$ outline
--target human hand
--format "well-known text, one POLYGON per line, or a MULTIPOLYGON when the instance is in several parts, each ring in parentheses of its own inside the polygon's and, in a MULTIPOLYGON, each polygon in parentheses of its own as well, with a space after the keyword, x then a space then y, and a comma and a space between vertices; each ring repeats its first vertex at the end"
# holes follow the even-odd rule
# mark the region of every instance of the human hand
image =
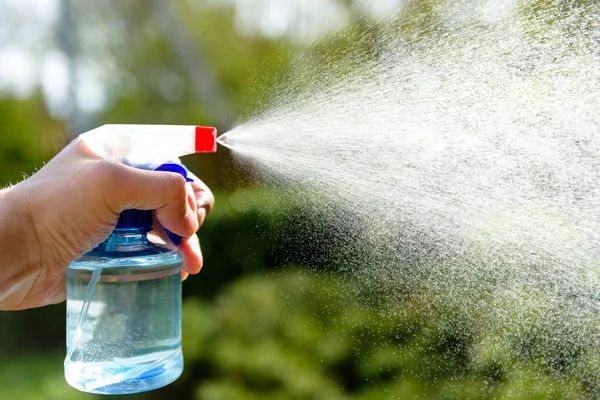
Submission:
POLYGON ((212 207, 214 200, 212 193, 198 178, 188 186, 180 175, 169 172, 145 171, 101 159, 77 138, 37 173, 20 183, 0 192, 0 252, 0 309, 23 309, 61 302, 65 299, 66 284, 64 272, 69 263, 95 247, 110 235, 122 211, 130 208, 155 210, 155 218, 161 224, 154 227, 159 234, 162 230, 161 226, 185 238, 179 247, 184 259, 184 278, 201 270, 202 262, 199 242, 195 233, 212 207))

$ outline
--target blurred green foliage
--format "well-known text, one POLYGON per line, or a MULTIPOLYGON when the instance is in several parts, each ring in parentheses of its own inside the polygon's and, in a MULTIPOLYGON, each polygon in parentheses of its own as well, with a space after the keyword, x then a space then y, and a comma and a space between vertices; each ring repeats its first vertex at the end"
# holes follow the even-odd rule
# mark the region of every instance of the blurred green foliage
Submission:
POLYGON ((10 183, 16 183, 32 173, 46 161, 50 159, 63 145, 64 136, 62 124, 52 119, 46 110, 40 94, 28 100, 0 96, 0 188, 10 183))
MULTIPOLYGON (((202 379, 196 381, 195 393, 198 399, 373 399, 396 398, 476 399, 547 398, 572 398, 581 393, 575 383, 557 379, 533 360, 511 364, 504 361, 501 355, 482 359, 475 356, 486 351, 485 344, 476 343, 472 332, 459 314, 440 318, 428 318, 426 299, 416 300, 376 308, 357 302, 351 287, 341 282, 337 277, 293 268, 265 276, 246 278, 235 283, 220 295, 213 307, 199 301, 188 301, 185 306, 184 350, 193 371, 201 371, 202 379)), ((191 378, 187 375, 182 378, 182 383, 191 378)))

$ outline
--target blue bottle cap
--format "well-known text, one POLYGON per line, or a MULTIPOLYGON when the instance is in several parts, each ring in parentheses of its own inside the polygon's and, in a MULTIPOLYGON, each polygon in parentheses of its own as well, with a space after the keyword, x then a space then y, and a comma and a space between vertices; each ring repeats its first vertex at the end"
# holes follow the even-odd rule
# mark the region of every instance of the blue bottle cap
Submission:
POLYGON ((152 210, 144 210, 130 209, 124 211, 120 213, 118 221, 115 230, 121 230, 132 229, 148 231, 152 230, 152 226, 153 220, 152 210))

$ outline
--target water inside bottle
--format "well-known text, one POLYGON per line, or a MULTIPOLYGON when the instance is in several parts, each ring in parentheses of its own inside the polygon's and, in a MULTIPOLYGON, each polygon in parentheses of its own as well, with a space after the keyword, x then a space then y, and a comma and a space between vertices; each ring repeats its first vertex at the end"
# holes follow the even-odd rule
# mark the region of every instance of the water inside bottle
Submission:
POLYGON ((71 266, 67 272, 67 356, 65 360, 65 377, 70 385, 87 392, 110 394, 133 393, 155 389, 170 383, 179 377, 183 369, 183 357, 181 351, 181 262, 173 264, 120 266, 112 268, 100 268, 90 265, 71 266))

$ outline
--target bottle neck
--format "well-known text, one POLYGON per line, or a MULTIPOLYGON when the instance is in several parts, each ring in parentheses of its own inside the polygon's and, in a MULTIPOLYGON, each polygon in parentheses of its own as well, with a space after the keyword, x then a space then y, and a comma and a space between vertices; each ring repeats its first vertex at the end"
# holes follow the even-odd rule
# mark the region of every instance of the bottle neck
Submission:
POLYGON ((149 229, 146 227, 141 229, 137 228, 115 229, 107 239, 85 255, 92 257, 120 258, 125 257, 143 257, 166 253, 179 253, 176 248, 158 243, 154 243, 149 240, 148 235, 149 229))
POLYGON ((149 243, 148 238, 148 233, 150 229, 145 228, 141 229, 129 228, 124 229, 115 229, 112 233, 101 246, 110 251, 113 251, 127 247, 134 247, 147 245, 149 243))

